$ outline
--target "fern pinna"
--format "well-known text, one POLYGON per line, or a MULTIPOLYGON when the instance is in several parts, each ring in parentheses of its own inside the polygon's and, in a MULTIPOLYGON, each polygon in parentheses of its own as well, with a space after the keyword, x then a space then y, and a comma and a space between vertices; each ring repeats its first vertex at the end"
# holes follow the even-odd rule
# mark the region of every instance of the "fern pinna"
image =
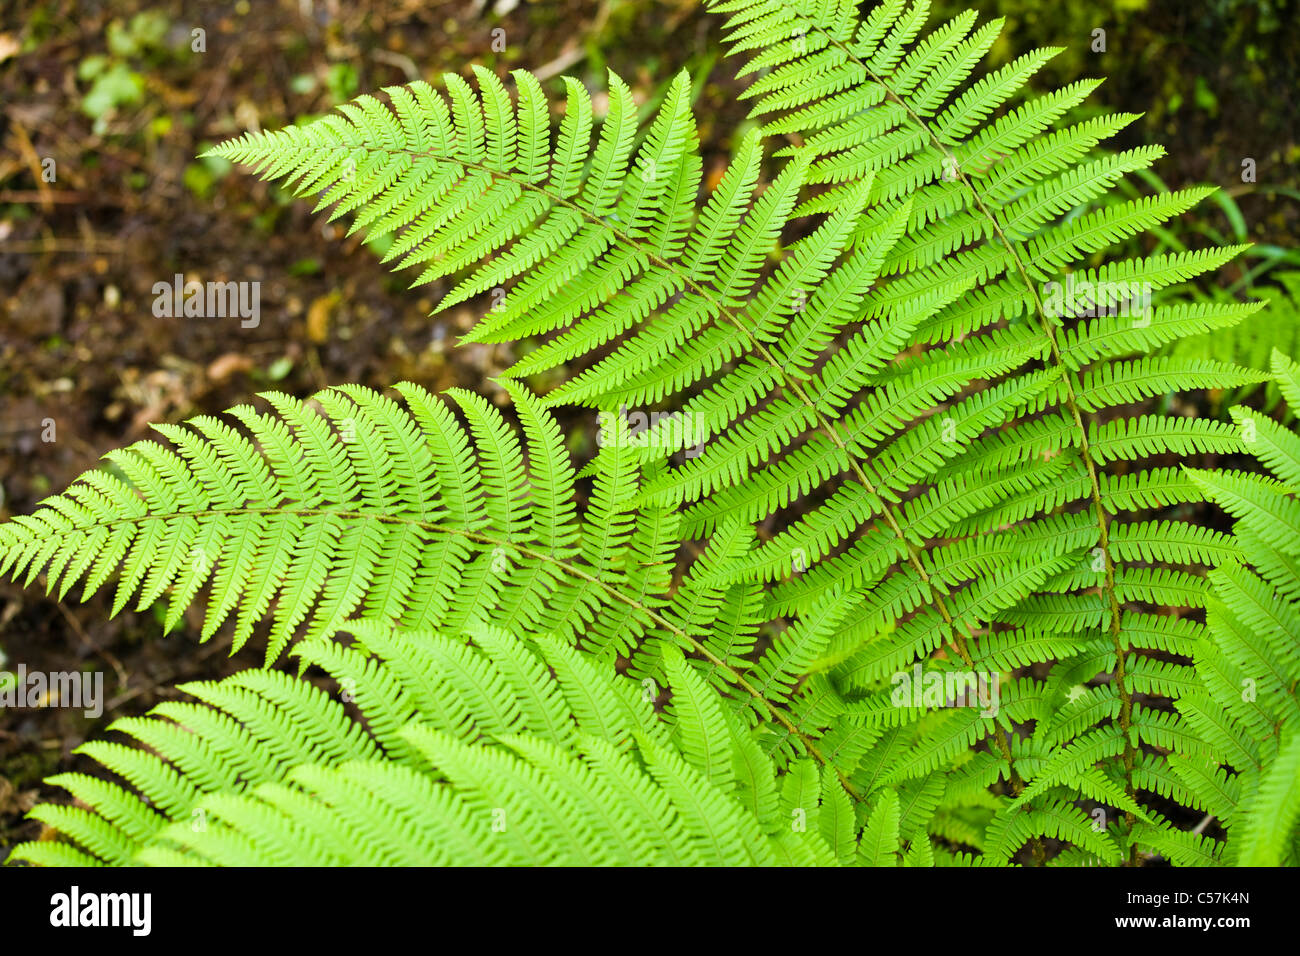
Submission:
POLYGON ((112 726, 155 752, 95 740, 82 749, 133 785, 134 793, 76 773, 54 779, 93 809, 43 805, 34 813, 82 845, 36 841, 16 848, 13 858, 45 863, 208 861, 234 863, 834 863, 855 836, 844 787, 831 766, 805 757, 790 799, 816 823, 822 793, 828 796, 829 849, 817 827, 782 828, 776 767, 751 735, 751 722, 768 721, 793 740, 804 736, 774 705, 800 672, 782 637, 741 675, 759 623, 708 580, 717 567, 705 558, 671 590, 677 517, 665 509, 628 509, 642 474, 617 423, 609 439, 624 463, 599 475, 579 516, 573 470, 555 422, 527 392, 515 390, 524 443, 499 412, 471 392, 450 393, 469 427, 420 386, 401 384, 406 407, 368 389, 348 386, 319 393, 310 404, 276 393, 263 396, 276 415, 243 406, 179 426, 157 426, 177 450, 144 441, 108 456, 114 471, 93 471, 36 513, 0 527, 0 560, 6 573, 46 576, 47 588, 63 597, 80 580, 89 595, 120 567, 114 607, 148 607, 169 590, 168 628, 208 584, 204 639, 233 617, 236 646, 269 614, 268 664, 297 636, 294 655, 337 679, 343 702, 277 671, 257 671, 183 688, 203 704, 162 704, 154 718, 120 720, 112 726), (631 671, 663 674, 674 703, 658 715, 656 680, 614 675, 614 658, 635 648, 631 671), (286 833, 275 833, 275 813, 306 815, 286 833), (582 822, 593 804, 610 807, 601 827, 582 822), (597 657, 573 649, 576 636, 606 649, 597 657), (701 661, 732 694, 724 698, 700 671, 701 661), (344 626, 357 639, 345 647, 337 638, 344 626), (343 701, 357 704, 362 720, 351 718, 343 701), (677 644, 697 656, 689 666, 677 644))
MULTIPOLYGON (((1207 610, 1208 637, 1197 650, 1195 665, 1200 681, 1194 690, 1181 696, 1177 706, 1199 739, 1195 748, 1172 765, 1177 777, 1162 784, 1179 792, 1183 800, 1217 816, 1230 830, 1224 853, 1230 863, 1253 866, 1295 865, 1300 859, 1300 650, 1300 466, 1300 437, 1252 409, 1240 407, 1231 410, 1246 446, 1263 465, 1268 475, 1197 470, 1191 474, 1209 497, 1237 521, 1233 530, 1241 553, 1211 574, 1214 598, 1207 610)), ((1270 360, 1276 386, 1290 409, 1300 408, 1300 366, 1275 349, 1270 360)), ((1194 861, 1196 852, 1182 851, 1194 861)))
MULTIPOLYGON (((1255 292, 1268 300, 1267 306, 1250 321, 1211 333, 1178 340, 1169 346, 1172 354, 1185 358, 1203 360, 1214 355, 1230 357, 1234 362, 1256 369, 1269 370, 1272 352, 1279 351, 1285 355, 1300 354, 1300 271, 1273 272, 1268 285, 1255 285, 1255 292)), ((1271 411, 1282 398, 1277 383, 1269 379, 1263 408, 1271 411)), ((1248 397, 1258 386, 1231 390, 1223 400, 1235 403, 1248 397)), ((1226 290, 1212 288, 1211 292, 1222 297, 1231 294, 1226 290)))
POLYGON ((328 640, 300 646, 298 656, 352 686, 362 721, 351 719, 343 702, 278 671, 249 671, 221 681, 183 686, 202 703, 164 703, 154 717, 120 721, 113 726, 156 752, 96 741, 85 750, 134 784, 138 796, 76 773, 54 779, 97 811, 43 804, 35 814, 77 840, 93 857, 64 843, 27 843, 16 855, 32 862, 263 865, 567 864, 704 865, 832 864, 856 851, 849 799, 831 775, 819 787, 817 767, 805 757, 780 790, 773 765, 679 653, 665 658, 675 700, 674 720, 656 712, 636 685, 551 636, 527 642, 491 627, 470 626, 473 643, 428 632, 399 632, 370 620, 353 625, 359 648, 328 640), (791 828, 782 821, 805 807, 814 826, 791 828))
MULTIPOLYGON (((99 822, 59 825, 101 859, 328 860, 349 827, 390 825, 375 860, 418 805, 438 806, 427 860, 605 860, 587 841, 630 822, 577 810, 616 792, 619 805, 673 806, 681 828, 654 846, 688 860, 697 822, 738 842, 706 859, 913 864, 1225 862, 1221 842, 1185 832, 1166 819, 1171 803, 1217 812, 1183 781, 1188 768, 1226 755, 1203 735, 1212 631, 1199 621, 1208 585, 1191 567, 1234 568, 1241 554, 1234 538, 1178 519, 1180 506, 1203 499, 1204 479, 1176 467, 1181 455, 1242 451, 1240 429, 1216 420, 1126 414, 1136 402, 1182 389, 1246 387, 1266 376, 1221 361, 1149 354, 1176 339, 1238 324, 1256 305, 1148 299, 1228 262, 1236 247, 1095 263, 1104 249, 1189 209, 1206 192, 1196 188, 1089 210, 1089 204, 1161 154, 1154 146, 1112 154, 1097 147, 1135 117, 1068 118, 1096 84, 1029 96, 1027 82, 1053 51, 1037 51, 976 80, 975 67, 999 31, 968 13, 922 37, 928 4, 889 0, 860 18, 855 3, 720 2, 733 52, 751 54, 753 115, 762 119, 704 202, 688 78, 680 75, 643 131, 627 84, 610 74, 607 113, 598 123, 589 92, 569 78, 558 123, 539 81, 515 70, 513 95, 493 72, 391 88, 302 127, 245 135, 212 151, 319 197, 418 283, 453 278, 442 308, 499 290, 469 340, 536 343, 504 377, 517 382, 559 367, 574 371, 541 398, 510 384, 528 442, 531 502, 525 504, 519 448, 481 403, 458 393, 479 457, 437 400, 404 386, 414 420, 386 399, 352 388, 317 397, 329 421, 283 397, 272 398, 282 421, 235 409, 248 435, 205 419, 165 431, 180 454, 147 443, 117 456, 129 485, 98 473, 2 533, 4 561, 65 588, 85 575, 95 587, 124 564, 117 605, 173 594, 171 624, 211 577, 208 634, 234 611, 240 641, 273 606, 270 657, 305 630, 299 653, 341 680, 401 682, 394 668, 422 668, 425 691, 365 720, 365 730, 344 731, 334 704, 311 711, 366 752, 293 751, 274 768, 212 770, 190 752, 159 747, 189 788, 148 825, 98 788, 99 822), (578 731, 540 730, 504 690, 571 647, 598 672, 570 702, 578 731), (584 405, 619 423, 618 409, 669 405, 678 412, 635 437, 621 430, 575 475, 546 407, 584 405), (601 681, 668 701, 661 714, 642 708, 616 732, 589 712, 601 681), (496 766, 533 830, 489 849, 490 810, 512 811, 482 783, 496 766), (402 799, 369 815, 362 795, 369 774, 391 774, 402 799), (183 832, 183 816, 197 808, 223 822, 200 839, 183 832), (474 705, 453 703, 457 676, 480 674, 474 705), (684 809, 691 773, 718 789, 684 809), (592 501, 578 518, 574 482, 590 479, 592 501), (347 656, 327 639, 341 629, 359 637, 347 656), (681 572, 674 559, 683 542, 702 553, 681 572), (763 183, 768 154, 782 165, 763 183)), ((215 729, 213 751, 237 753, 238 714, 191 707, 146 725, 155 740, 191 718, 215 729)))

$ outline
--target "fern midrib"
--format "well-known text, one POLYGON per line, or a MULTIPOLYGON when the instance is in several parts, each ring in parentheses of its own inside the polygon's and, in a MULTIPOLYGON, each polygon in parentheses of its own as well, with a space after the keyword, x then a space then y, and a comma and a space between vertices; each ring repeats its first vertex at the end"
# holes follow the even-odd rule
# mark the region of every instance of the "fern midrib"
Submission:
MULTIPOLYGON (((1084 417, 1077 400, 1075 373, 1063 364, 1054 330, 1046 320, 1040 295, 1028 272, 1015 244, 1006 235, 995 215, 990 210, 981 192, 971 183, 954 154, 940 139, 930 125, 891 86, 827 28, 816 24, 811 16, 802 12, 785 0, 776 0, 796 17, 806 19, 885 91, 886 97, 896 103, 950 162, 949 167, 956 170, 958 179, 969 192, 977 207, 1009 255, 1021 280, 1034 302, 1036 324, 1048 341, 1053 361, 1060 368, 1066 407, 1074 421, 1080 443, 1080 450, 1088 475, 1091 496, 1099 528, 1099 546, 1102 550, 1105 564, 1105 580, 1102 588, 1110 607, 1110 631, 1117 657, 1115 679, 1121 702, 1120 724, 1125 736, 1124 762, 1126 791, 1131 798, 1135 794, 1132 777, 1135 754, 1130 735, 1132 700, 1125 679, 1126 654, 1121 638, 1121 611, 1115 591, 1115 566, 1110 550, 1107 518, 1104 510, 1096 467, 1091 454, 1084 417)), ((1126 814, 1130 827, 1133 823, 1131 814, 1126 814)))
MULTIPOLYGON (((814 742, 785 715, 778 704, 767 699, 734 668, 719 658, 704 644, 653 609, 578 566, 546 553, 504 538, 411 517, 362 511, 313 507, 296 509, 276 506, 215 509, 202 509, 164 514, 145 514, 95 522, 96 527, 113 527, 139 524, 146 521, 163 521, 179 516, 199 518, 239 515, 288 515, 314 517, 336 517, 346 521, 368 520, 419 527, 449 535, 454 535, 486 545, 509 547, 525 555, 551 564, 574 577, 594 585, 616 600, 644 614, 658 625, 686 642, 743 691, 754 699, 789 733, 795 736, 821 765, 834 771, 851 797, 860 803, 866 798, 854 788, 845 774, 822 754, 814 742)), ((83 529, 69 529, 52 532, 60 536, 83 529)))

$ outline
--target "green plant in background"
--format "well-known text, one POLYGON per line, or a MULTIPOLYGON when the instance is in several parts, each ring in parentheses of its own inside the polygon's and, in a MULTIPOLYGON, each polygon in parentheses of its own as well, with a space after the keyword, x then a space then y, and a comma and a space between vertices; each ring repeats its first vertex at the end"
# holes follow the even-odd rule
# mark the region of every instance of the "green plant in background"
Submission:
POLYGON ((92 56, 81 62, 78 71, 78 79, 92 83, 82 102, 83 112, 96 120, 96 131, 103 132, 106 128, 106 119, 116 107, 137 104, 143 96, 144 79, 122 62, 110 62, 106 57, 92 56))
MULTIPOLYGON (((493 72, 391 88, 308 125, 244 136, 212 150, 347 215, 420 283, 456 276, 443 309, 487 292, 495 303, 467 338, 482 342, 542 340, 504 375, 526 443, 480 398, 453 392, 470 434, 440 399, 400 385, 407 408, 356 386, 320 393, 312 406, 270 394, 275 417, 244 408, 160 430, 176 450, 145 442, 110 456, 122 477, 93 472, 31 516, 0 526, 0 571, 92 592, 119 573, 115 609, 169 598, 168 627, 208 587, 204 637, 233 616, 238 646, 270 615, 269 661, 287 649, 330 674, 365 722, 304 681, 264 670, 185 688, 200 701, 115 725, 153 750, 89 743, 85 747, 135 790, 76 775, 57 778, 90 809, 44 807, 35 812, 79 843, 23 844, 14 857, 39 862, 782 862, 891 864, 1226 862, 1262 843, 1260 814, 1287 805, 1257 715, 1240 716, 1247 752, 1203 736, 1218 618, 1201 625, 1207 566, 1223 581, 1250 551, 1232 537, 1175 518, 1178 506, 1201 500, 1207 477, 1168 466, 1164 456, 1247 449, 1237 426, 1130 410, 1141 400, 1187 389, 1247 387, 1266 375, 1222 360, 1152 354, 1180 338, 1237 326, 1257 304, 1144 300, 1226 263, 1240 245, 1097 261, 1102 253, 1190 209, 1208 190, 1186 190, 1086 208, 1161 155, 1155 146, 1102 154, 1097 146, 1134 116, 1070 117, 1095 83, 1029 96, 1025 84, 1055 51, 1035 51, 975 78, 1000 26, 965 14, 925 34, 926 3, 883 2, 861 20, 851 2, 718 3, 760 121, 704 203, 688 77, 679 76, 644 129, 627 85, 612 73, 603 119, 583 86, 568 78, 560 121, 535 77, 514 71, 515 96, 493 72), (1203 838, 1170 817, 1221 808, 1185 776, 1209 760, 1244 798, 1218 820, 1228 840, 1203 838), (597 457, 575 469, 547 407, 586 405, 609 427, 597 457), (621 411, 668 404, 677 412, 633 436, 621 411), (1073 275, 1096 293, 1056 308, 1051 288, 1073 275), (538 399, 520 381, 581 367, 538 399), (781 170, 760 187, 769 143, 781 170), (682 570, 677 553, 697 540, 704 550, 682 570)), ((1261 689, 1282 722, 1294 707, 1294 678, 1261 689)))
MULTIPOLYGON (((1268 305, 1248 322, 1213 335, 1194 336, 1173 344, 1171 354, 1192 359, 1202 359, 1213 355, 1226 358, 1254 369, 1267 369, 1270 365, 1270 357, 1275 350, 1288 354, 1300 354, 1300 271, 1273 272, 1268 284, 1253 287, 1257 294, 1269 296, 1268 305)), ((1269 381, 1265 408, 1270 410, 1276 407, 1282 395, 1276 381, 1269 381)), ((1233 391, 1228 400, 1238 400, 1254 391, 1254 386, 1233 391)), ((1221 299, 1230 299, 1231 292, 1218 291, 1211 293, 1221 299)), ((1291 415, 1298 406, 1294 403, 1287 402, 1291 415)))
POLYGON ((356 69, 349 63, 335 63, 329 68, 325 80, 325 84, 334 102, 339 103, 345 101, 355 95, 358 89, 358 78, 356 69))
MULTIPOLYGON (((1267 373, 1274 348, 1286 354, 1300 354, 1300 304, 1300 250, 1267 243, 1249 245, 1249 231, 1245 216, 1230 191, 1217 191, 1210 197, 1221 213, 1230 230, 1226 234, 1204 219, 1173 223, 1150 230, 1148 254, 1186 253, 1195 237, 1202 236, 1219 245, 1240 244, 1242 275, 1230 284, 1188 283, 1154 291, 1155 303, 1190 295, 1200 301, 1219 302, 1263 300, 1263 308, 1249 322, 1172 341, 1163 351, 1186 359, 1225 359, 1267 373)), ((1096 207, 1120 203, 1150 194, 1170 192, 1166 183, 1150 169, 1136 171, 1139 182, 1122 182, 1118 191, 1097 198, 1096 207)), ((1247 398, 1259 388, 1258 382, 1217 395, 1213 404, 1219 411, 1247 398)), ((1276 184, 1260 184, 1257 188, 1268 195, 1300 201, 1300 193, 1276 184)), ((1276 381, 1268 379, 1265 410, 1276 408, 1280 395, 1276 381)), ((1125 244, 1135 252, 1139 247, 1136 239, 1125 244)))
POLYGON ((129 22, 114 19, 108 26, 106 37, 109 54, 88 57, 78 66, 78 79, 92 84, 82 100, 82 111, 95 120, 95 132, 102 134, 117 108, 138 104, 144 95, 145 78, 129 64, 162 49, 171 23, 162 11, 143 11, 134 15, 129 22))
POLYGON ((217 157, 208 156, 186 165, 181 182, 200 199, 206 199, 211 193, 216 184, 228 174, 232 164, 217 157))
MULTIPOLYGON (((1005 16, 1008 28, 992 49, 989 57, 996 67, 1012 60, 1021 49, 1049 45, 1064 46, 1061 56, 1051 67, 1053 79, 1062 81, 1103 69, 1117 90, 1151 89, 1151 100, 1145 111, 1153 128, 1169 131, 1189 122, 1218 120, 1222 106, 1238 104, 1252 91, 1277 83, 1264 67, 1295 59, 1295 37, 1283 28, 1294 11, 1290 0, 1212 0, 1194 5, 1131 0, 1081 0, 1067 4, 1047 4, 1029 0, 935 0, 931 5, 935 16, 946 20, 972 7, 989 16, 1005 16), (1105 30, 1104 47, 1095 31, 1105 30)), ((1258 119, 1265 143, 1294 135, 1284 118, 1267 113, 1258 119)))

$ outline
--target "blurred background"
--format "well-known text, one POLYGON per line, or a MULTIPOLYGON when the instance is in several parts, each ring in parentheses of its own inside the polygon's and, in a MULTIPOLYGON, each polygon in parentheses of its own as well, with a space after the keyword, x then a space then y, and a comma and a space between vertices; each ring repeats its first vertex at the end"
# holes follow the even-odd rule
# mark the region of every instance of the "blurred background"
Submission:
MULTIPOLYGON (((548 81, 567 73, 602 91, 607 68, 625 77, 648 113, 680 69, 694 78, 707 181, 720 177, 733 143, 750 125, 720 44, 720 21, 689 0, 454 0, 242 0, 232 3, 149 0, 0 0, 0 519, 21 514, 95 464, 102 453, 146 436, 148 423, 214 413, 270 387, 303 396, 330 383, 357 382, 379 387, 407 378, 435 390, 458 384, 491 395, 487 380, 515 358, 507 349, 453 344, 484 306, 478 302, 430 317, 442 288, 411 289, 325 214, 220 162, 195 158, 206 146, 239 133, 305 121, 362 92, 481 64, 501 72, 526 67, 548 81), (199 281, 260 281, 260 324, 243 330, 237 321, 155 318, 152 287, 176 274, 199 281)), ((940 0, 933 15, 946 18, 969 8, 1008 21, 990 59, 995 67, 1039 45, 1064 47, 1037 81, 1043 89, 1093 75, 1107 78, 1088 108, 1146 114, 1111 145, 1163 144, 1169 155, 1133 191, 1213 183, 1222 191, 1141 249, 1247 241, 1257 245, 1199 293, 1271 298, 1275 345, 1300 335, 1295 304, 1300 193, 1296 173, 1300 0, 962 0, 940 0), (1243 160, 1254 160, 1255 182, 1242 181, 1243 160)), ((50 772, 80 766, 69 752, 114 715, 147 711, 179 680, 214 677, 261 659, 256 653, 227 660, 228 643, 198 644, 193 629, 162 639, 158 616, 126 612, 110 622, 105 595, 84 606, 0 582, 0 668, 104 671, 107 712, 95 722, 68 708, 0 713, 0 849, 33 836, 38 825, 21 820, 50 772)), ((590 453, 595 423, 569 429, 577 455, 590 453)))

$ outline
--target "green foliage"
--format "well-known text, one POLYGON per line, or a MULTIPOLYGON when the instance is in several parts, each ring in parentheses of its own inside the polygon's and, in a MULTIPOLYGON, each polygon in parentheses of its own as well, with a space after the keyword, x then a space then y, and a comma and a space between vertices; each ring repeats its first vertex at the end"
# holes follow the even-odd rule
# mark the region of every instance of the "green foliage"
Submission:
MULTIPOLYGON (((1173 343, 1170 354, 1187 358, 1223 357, 1252 369, 1269 370, 1270 357, 1275 350, 1287 354, 1300 354, 1300 271, 1276 271, 1271 274, 1272 283, 1255 288, 1268 299, 1268 305, 1253 320, 1212 334, 1195 336, 1173 343)), ((1271 410, 1277 406, 1282 394, 1274 380, 1267 383, 1265 410, 1271 410)), ((1255 390, 1256 386, 1232 390, 1231 399, 1240 400, 1255 390)), ((1223 292, 1216 292, 1220 300, 1227 300, 1223 292)))
MULTIPOLYGON (((1195 654, 1200 686, 1179 700, 1179 708, 1198 731, 1207 748, 1200 760, 1174 765, 1195 805, 1219 817, 1229 829, 1228 862, 1250 866, 1295 865, 1300 859, 1300 657, 1300 437, 1253 410, 1242 407, 1231 410, 1248 446, 1270 475, 1229 472, 1196 472, 1194 478, 1212 499, 1237 520, 1234 530, 1241 555, 1211 574, 1215 595, 1206 612, 1210 639, 1195 654)), ((1300 408, 1300 367, 1276 350, 1270 359, 1278 388, 1290 409, 1300 408)))
POLYGON ((119 108, 133 106, 142 100, 145 88, 145 77, 130 66, 143 58, 156 59, 166 54, 166 35, 171 25, 167 16, 159 10, 137 12, 128 23, 117 19, 109 22, 105 35, 108 55, 91 55, 78 64, 78 79, 92 83, 81 102, 82 111, 94 120, 96 134, 104 134, 108 122, 119 108))
MULTIPOLYGON (((83 775, 65 774, 55 779, 94 811, 44 805, 35 814, 75 838, 93 857, 59 843, 26 844, 15 856, 35 862, 269 865, 549 864, 729 865, 836 862, 820 829, 781 827, 773 763, 751 746, 742 751, 707 685, 678 659, 671 688, 683 698, 677 721, 657 713, 628 679, 588 660, 554 637, 525 642, 494 628, 470 627, 473 644, 427 632, 404 632, 370 622, 353 626, 358 645, 326 641, 301 646, 298 657, 361 689, 352 697, 361 719, 311 684, 271 670, 182 687, 201 703, 163 704, 154 716, 113 725, 157 754, 119 745, 91 743, 83 749, 134 784, 133 794, 83 775), (687 700, 705 705, 706 715, 690 710, 687 700)), ((840 824, 852 836, 851 812, 840 824)))
POLYGON ((262 396, 277 414, 261 414, 248 405, 231 409, 226 420, 201 416, 183 426, 155 425, 177 450, 147 440, 108 454, 112 472, 90 472, 32 516, 18 518, 0 528, 0 571, 31 580, 43 569, 49 591, 63 598, 79 580, 88 596, 118 572, 113 613, 131 604, 142 611, 170 592, 164 627, 173 629, 204 586, 210 584, 202 632, 205 640, 227 621, 233 622, 235 648, 241 647, 269 614, 267 663, 275 662, 296 633, 308 639, 329 635, 355 617, 407 628, 459 629, 465 622, 489 620, 526 634, 584 631, 588 642, 624 647, 647 631, 671 569, 664 561, 677 544, 673 517, 659 509, 628 510, 640 478, 629 457, 601 476, 582 521, 576 515, 573 471, 556 425, 531 396, 517 391, 524 443, 496 409, 471 392, 449 392, 469 426, 460 424, 448 403, 407 382, 397 386, 406 407, 368 389, 350 385, 318 393, 309 404, 275 392, 262 396), (642 604, 628 603, 623 592, 642 596, 642 604))
MULTIPOLYGON (((603 119, 583 86, 569 79, 558 123, 539 80, 515 70, 515 96, 491 71, 389 89, 305 126, 243 136, 212 150, 351 218, 419 283, 452 279, 442 309, 500 289, 469 340, 537 343, 505 376, 524 439, 482 398, 451 392, 459 412, 413 385, 397 386, 406 406, 356 386, 325 391, 307 403, 267 394, 275 416, 244 408, 160 430, 176 449, 139 442, 28 517, 0 526, 0 571, 92 592, 120 571, 114 610, 170 596, 167 627, 208 587, 203 636, 232 620, 238 646, 269 616, 268 663, 287 650, 332 677, 362 719, 306 680, 263 670, 186 688, 197 700, 115 725, 152 751, 92 742, 85 747, 136 792, 66 774, 57 780, 90 808, 36 811, 79 844, 24 844, 14 856, 36 862, 472 862, 964 864, 1281 860, 1263 810, 1295 811, 1295 746, 1270 743, 1261 713, 1213 708, 1240 648, 1212 656, 1233 613, 1248 632, 1263 612, 1244 599, 1206 598, 1205 567, 1221 594, 1236 582, 1253 602, 1280 584, 1300 530, 1278 485, 1168 467, 1170 456, 1246 451, 1241 430, 1223 422, 1135 412, 1132 404, 1181 390, 1242 388, 1265 376, 1222 361, 1151 353, 1183 337, 1234 327, 1257 305, 1166 299, 1152 311, 1128 294, 1053 302, 1053 283, 1171 289, 1230 260, 1239 246, 1098 262, 1102 252, 1188 210, 1206 190, 1185 190, 1080 210, 1161 155, 1153 146, 1106 156, 1096 147, 1134 117, 1069 118, 1095 83, 1030 97, 1025 84, 1054 51, 1034 51, 983 77, 973 72, 999 31, 967 14, 922 35, 927 4, 888 0, 860 19, 854 3, 742 0, 718 4, 760 122, 704 202, 688 78, 680 76, 643 130, 628 85, 612 74, 603 119), (547 409, 564 403, 599 410, 609 429, 594 460, 575 468, 547 409), (1269 506, 1256 545, 1182 520, 1217 480, 1230 513, 1269 506), (1241 826, 1240 850, 1171 819, 1170 802, 1241 826), (634 436, 614 409, 663 405, 683 413, 634 436), (561 383, 539 399, 518 381, 559 368, 561 383), (761 186, 766 146, 774 142, 780 170, 761 186), (1250 585, 1242 558, 1273 575, 1250 585)), ((1294 687, 1290 617, 1248 648, 1271 666, 1268 702, 1294 687)), ((1284 476, 1294 449, 1260 422, 1277 447, 1261 457, 1284 476)))

